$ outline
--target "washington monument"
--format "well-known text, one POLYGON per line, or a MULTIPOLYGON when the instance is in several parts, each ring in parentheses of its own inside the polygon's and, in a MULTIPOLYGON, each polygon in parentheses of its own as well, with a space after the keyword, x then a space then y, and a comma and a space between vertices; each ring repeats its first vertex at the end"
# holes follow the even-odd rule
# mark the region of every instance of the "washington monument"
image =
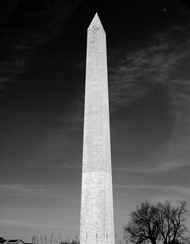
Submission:
POLYGON ((86 74, 85 97, 84 131, 83 136, 83 155, 82 178, 81 209, 80 232, 80 244, 115 244, 114 235, 113 201, 112 186, 112 173, 111 160, 110 137, 109 112, 108 87, 107 66, 106 35, 100 20, 96 13, 88 28, 87 41, 86 74))

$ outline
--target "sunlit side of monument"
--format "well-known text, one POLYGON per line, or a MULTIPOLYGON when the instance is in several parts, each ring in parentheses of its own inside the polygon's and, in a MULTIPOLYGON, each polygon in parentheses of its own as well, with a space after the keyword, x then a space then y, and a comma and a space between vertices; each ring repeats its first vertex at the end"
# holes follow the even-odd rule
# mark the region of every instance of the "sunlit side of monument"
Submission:
POLYGON ((85 97, 84 133, 83 134, 83 155, 82 178, 81 207, 80 234, 80 244, 102 244, 106 243, 115 244, 114 235, 113 200, 112 189, 112 173, 111 160, 110 137, 109 109, 108 90, 107 64, 106 35, 97 13, 93 19, 88 29, 87 40, 86 74, 85 97))

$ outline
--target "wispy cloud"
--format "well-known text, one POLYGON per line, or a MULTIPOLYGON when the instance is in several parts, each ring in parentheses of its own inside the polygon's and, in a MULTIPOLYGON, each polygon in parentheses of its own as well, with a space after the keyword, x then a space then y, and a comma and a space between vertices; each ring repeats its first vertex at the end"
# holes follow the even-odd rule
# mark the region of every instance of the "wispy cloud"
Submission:
POLYGON ((33 222, 27 221, 23 221, 12 219, 1 219, 0 221, 0 225, 5 225, 12 226, 16 227, 14 226, 23 227, 33 227, 37 228, 44 227, 53 228, 54 230, 54 228, 71 229, 79 229, 76 227, 72 226, 58 225, 54 225, 43 223, 33 222))
POLYGON ((27 164, 27 169, 28 167, 31 168, 40 168, 44 169, 42 168, 51 169, 58 169, 62 170, 60 169, 76 170, 81 170, 82 167, 79 165, 75 165, 70 163, 66 163, 62 164, 59 162, 58 163, 50 164, 38 164, 40 163, 31 165, 28 166, 27 164))
POLYGON ((176 80, 171 76, 174 71, 179 68, 179 62, 188 57, 190 50, 190 42, 188 37, 182 41, 174 37, 176 30, 184 36, 184 33, 188 35, 187 29, 181 26, 166 30, 154 36, 148 44, 141 48, 133 48, 133 51, 129 48, 123 48, 121 57, 114 56, 110 59, 115 59, 115 63, 110 61, 111 65, 109 66, 110 94, 110 102, 112 110, 119 109, 123 107, 129 106, 148 94, 154 89, 155 85, 159 84, 168 87, 169 91, 175 96, 174 100, 180 99, 180 96, 187 94, 190 87, 188 80, 184 81, 180 78, 176 80))
POLYGON ((50 168, 64 169, 75 170, 79 170, 83 167, 80 167, 80 165, 75 165, 67 163, 63 164, 59 164, 55 165, 56 164, 52 165, 53 164, 49 165, 45 165, 45 167, 50 168))
POLYGON ((22 195, 26 196, 29 195, 40 194, 45 191, 46 191, 47 186, 45 187, 41 185, 33 185, 15 184, 0 184, 0 195, 3 196, 3 195, 10 196, 22 195))
MULTIPOLYGON (((82 144, 82 133, 83 123, 82 125, 83 117, 83 107, 80 103, 80 109, 76 107, 72 109, 66 114, 64 118, 60 118, 61 125, 58 129, 54 130, 54 129, 50 131, 46 138, 46 139, 39 149, 39 154, 29 163, 31 167, 43 167, 52 168, 73 169, 81 169, 81 160, 76 162, 68 162, 71 159, 66 156, 70 153, 71 149, 75 147, 77 142, 80 141, 80 144, 82 144), (78 136, 80 133, 80 137, 76 137, 75 132, 78 136), (75 139, 73 141, 73 135, 75 135, 75 139), (75 163, 79 163, 78 165, 75 163)), ((82 151, 82 146, 79 154, 80 155, 82 151)))
POLYGON ((37 185, 21 184, 0 184, 0 197, 12 197, 16 196, 29 197, 36 197, 53 196, 57 198, 58 197, 62 198, 66 196, 67 197, 76 194, 75 185, 74 186, 70 185, 62 186, 60 188, 60 185, 43 185, 35 184, 37 185), (72 191, 69 190, 72 189, 72 191))
POLYGON ((115 188, 122 188, 131 189, 135 189, 140 190, 138 189, 144 190, 142 189, 147 190, 151 190, 149 189, 154 190, 170 192, 172 191, 173 192, 179 193, 181 194, 190 196, 190 189, 189 187, 185 187, 173 185, 174 186, 151 185, 114 185, 115 188))
POLYGON ((142 166, 137 166, 139 165, 134 166, 124 167, 113 168, 114 171, 120 171, 124 172, 125 171, 130 172, 147 174, 152 173, 166 172, 173 171, 184 168, 187 169, 189 169, 190 168, 190 164, 188 160, 188 162, 171 161, 173 160, 163 161, 165 160, 155 161, 153 158, 153 162, 152 160, 151 165, 146 164, 142 166))
POLYGON ((110 85, 110 103, 112 112, 120 109, 129 107, 134 104, 139 102, 143 98, 151 94, 159 87, 166 91, 168 95, 167 112, 172 118, 174 122, 173 127, 169 136, 162 146, 157 151, 152 154, 148 160, 152 162, 151 166, 146 168, 136 167, 126 168, 126 171, 147 172, 178 169, 181 167, 188 166, 190 161, 190 151, 189 153, 190 142, 190 75, 187 67, 190 63, 189 57, 190 51, 190 37, 188 29, 190 24, 189 22, 186 26, 181 25, 172 27, 162 31, 158 34, 151 37, 150 41, 143 47, 139 48, 124 48, 114 54, 110 57, 109 81, 110 85))
POLYGON ((0 88, 3 88, 5 83, 17 80, 19 74, 25 73, 29 68, 30 63, 33 58, 34 50, 38 47, 50 41, 62 31, 65 21, 75 10, 82 0, 68 1, 67 0, 43 1, 36 2, 30 1, 25 2, 17 0, 18 1, 9 1, 9 4, 2 6, 0 19, 1 33, 0 44, 3 50, 0 61, 0 88))

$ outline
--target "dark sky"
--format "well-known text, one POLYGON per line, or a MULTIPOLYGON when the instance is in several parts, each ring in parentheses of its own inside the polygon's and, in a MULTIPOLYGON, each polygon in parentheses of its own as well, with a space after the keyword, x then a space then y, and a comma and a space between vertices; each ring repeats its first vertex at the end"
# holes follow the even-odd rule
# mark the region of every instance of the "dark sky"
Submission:
MULTIPOLYGON (((86 30, 97 11, 107 35, 109 90, 110 106, 113 179, 115 224, 117 236, 116 243, 121 239, 123 226, 129 219, 128 214, 140 203, 145 200, 152 202, 170 200, 176 205, 181 200, 186 200, 190 206, 190 73, 190 7, 177 0, 141 1, 125 1, 39 0, 5 0, 0 2, 0 233, 5 238, 20 238, 26 241, 31 241, 32 235, 44 236, 54 234, 55 241, 60 235, 63 240, 74 238, 79 232, 81 174, 82 156, 82 143, 86 45, 86 30)), ((189 226, 190 220, 186 219, 189 226)))

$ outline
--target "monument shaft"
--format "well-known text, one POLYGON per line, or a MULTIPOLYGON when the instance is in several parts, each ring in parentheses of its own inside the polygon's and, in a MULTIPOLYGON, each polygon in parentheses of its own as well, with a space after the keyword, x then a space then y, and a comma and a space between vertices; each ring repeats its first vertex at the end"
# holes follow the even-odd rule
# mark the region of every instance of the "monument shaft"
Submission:
POLYGON ((104 30, 97 14, 96 14, 91 23, 88 29, 87 42, 86 74, 85 97, 85 108, 84 123, 83 146, 82 187, 81 206, 80 239, 80 244, 103 244, 105 243, 114 244, 114 232, 113 209, 112 180, 111 158, 110 139, 109 109, 108 90, 107 65, 106 36, 104 30))

